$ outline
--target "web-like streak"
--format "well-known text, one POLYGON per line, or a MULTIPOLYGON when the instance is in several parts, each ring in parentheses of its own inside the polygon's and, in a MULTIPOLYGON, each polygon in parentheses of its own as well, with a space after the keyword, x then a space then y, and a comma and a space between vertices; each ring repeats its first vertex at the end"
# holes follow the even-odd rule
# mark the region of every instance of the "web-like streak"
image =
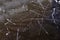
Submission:
MULTIPOLYGON (((33 1, 31 0, 31 1, 30 0, 27 0, 25 1, 25 0, 22 1, 21 0, 13 0, 13 1, 8 1, 8 2, 5 2, 3 1, 4 3, 3 3, 4 5, 3 6, 0 6, 0 12, 4 14, 1 14, 1 17, 0 18, 1 21, 0 21, 3 27, 2 30, 0 31, 1 33, 4 33, 2 34, 3 36, 1 36, 2 37, 1 40, 43 40, 47 38, 47 40, 48 40, 48 36, 49 36, 50 32, 49 32, 50 30, 46 30, 49 29, 48 26, 45 27, 46 24, 48 23, 46 23, 44 24, 45 20, 51 21, 50 20, 53 21, 56 24, 55 19, 54 19, 54 13, 55 11, 53 11, 53 13, 52 13, 52 19, 48 19, 47 16, 45 15, 47 13, 48 6, 49 4, 45 6, 43 5, 43 3, 41 3, 39 0, 37 1, 37 0, 34 0, 33 1), (3 29, 3 28, 5 28, 3 29), (47 28, 47 29, 46 29, 47 28), (3 34, 4 34, 4 35, 3 34), (37 37, 36 36, 37 36, 37 37)), ((53 30, 56 30, 52 28, 53 30)), ((1 1, 2 2, 2 1, 1 1)), ((48 12, 49 13, 49 12, 48 12)), ((49 24, 50 25, 50 24, 49 24)))

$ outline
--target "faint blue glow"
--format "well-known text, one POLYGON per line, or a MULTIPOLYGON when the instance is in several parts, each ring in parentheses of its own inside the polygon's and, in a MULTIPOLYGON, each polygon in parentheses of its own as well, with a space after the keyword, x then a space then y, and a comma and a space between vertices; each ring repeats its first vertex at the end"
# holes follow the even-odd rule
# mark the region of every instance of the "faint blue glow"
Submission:
POLYGON ((53 8, 52 18, 54 23, 56 24, 56 22, 54 16, 55 12, 55 8, 53 8))

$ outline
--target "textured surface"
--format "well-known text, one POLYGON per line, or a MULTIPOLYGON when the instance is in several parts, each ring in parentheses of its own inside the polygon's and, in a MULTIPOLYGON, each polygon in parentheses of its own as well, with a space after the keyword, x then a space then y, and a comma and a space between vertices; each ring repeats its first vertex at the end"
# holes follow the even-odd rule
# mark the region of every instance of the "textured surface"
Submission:
POLYGON ((57 40, 58 36, 57 31, 55 25, 49 23, 47 20, 50 20, 46 18, 50 15, 50 13, 51 9, 50 11, 51 7, 50 9, 51 5, 50 2, 47 0, 43 0, 41 1, 43 2, 39 2, 42 0, 33 0, 34 1, 30 0, 22 0, 24 1, 20 0, 0 0, 1 4, 0 2, 0 40, 55 40, 56 39, 57 40))

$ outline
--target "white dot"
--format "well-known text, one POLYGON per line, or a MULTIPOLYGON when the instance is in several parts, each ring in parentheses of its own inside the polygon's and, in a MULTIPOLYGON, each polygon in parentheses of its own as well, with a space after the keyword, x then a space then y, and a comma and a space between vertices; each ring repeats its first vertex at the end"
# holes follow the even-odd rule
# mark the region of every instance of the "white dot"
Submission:
POLYGON ((10 33, 6 33, 6 37, 8 34, 10 33))
POLYGON ((6 36, 8 36, 10 32, 8 32, 7 31, 6 36))
POLYGON ((34 2, 33 0, 32 2, 34 2))
POLYGON ((58 1, 56 0, 55 0, 56 2, 58 1))
POLYGON ((5 10, 2 11, 5 12, 5 10))

